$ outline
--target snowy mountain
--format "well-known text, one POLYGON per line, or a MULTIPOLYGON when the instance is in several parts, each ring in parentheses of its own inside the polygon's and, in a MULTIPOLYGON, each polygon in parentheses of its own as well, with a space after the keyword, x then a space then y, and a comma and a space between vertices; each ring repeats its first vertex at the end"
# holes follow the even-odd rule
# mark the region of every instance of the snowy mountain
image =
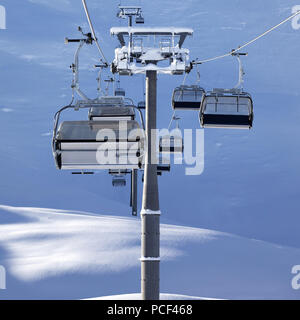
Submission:
MULTIPOLYGON (((78 37, 76 29, 80 24, 88 32, 86 20, 80 1, 36 0, 5 0, 0 3, 7 9, 7 30, 0 30, 0 174, 0 264, 6 267, 8 275, 7 290, 0 290, 0 298, 87 298, 139 292, 139 219, 130 219, 129 200, 129 188, 113 190, 110 176, 101 172, 91 176, 76 176, 56 170, 51 151, 51 136, 54 112, 71 101, 71 74, 69 67, 73 60, 74 46, 64 44, 64 37, 78 37), (35 208, 61 208, 60 210, 35 208)), ((300 30, 295 30, 290 22, 247 48, 249 56, 243 59, 246 73, 245 89, 253 95, 255 112, 254 128, 249 132, 218 130, 205 130, 205 170, 201 176, 184 176, 184 167, 173 166, 171 173, 159 178, 162 219, 162 292, 192 296, 230 299, 241 298, 300 298, 300 292, 291 289, 292 267, 300 264, 299 201, 300 179, 299 160, 300 156, 299 125, 300 116, 298 71, 300 67, 298 56, 300 30)), ((289 0, 242 1, 238 0, 164 1, 142 1, 146 25, 188 27, 195 29, 194 36, 185 43, 191 49, 191 58, 205 59, 225 53, 248 41, 289 16, 296 2, 289 0)), ((117 41, 109 35, 109 27, 127 24, 116 18, 117 1, 87 0, 99 39, 108 58, 112 60, 117 41)), ((232 86, 237 80, 238 73, 236 61, 230 58, 200 65, 201 85, 207 89, 232 86)), ((158 120, 160 128, 167 127, 172 113, 170 101, 172 90, 182 82, 182 77, 159 76, 158 120)), ((81 86, 91 97, 96 96, 96 71, 92 66, 99 61, 95 46, 84 49, 81 58, 81 86)), ((143 76, 121 77, 121 85, 135 102, 141 101, 143 94, 143 76)), ((198 117, 196 112, 181 113, 180 128, 199 128, 198 117)), ((193 73, 187 77, 187 83, 193 83, 197 76, 193 73)))

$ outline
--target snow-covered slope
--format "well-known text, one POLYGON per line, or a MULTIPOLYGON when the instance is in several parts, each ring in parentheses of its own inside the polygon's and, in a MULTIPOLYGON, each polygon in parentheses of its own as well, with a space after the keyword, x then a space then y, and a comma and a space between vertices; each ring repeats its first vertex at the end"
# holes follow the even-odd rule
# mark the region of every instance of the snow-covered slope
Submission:
MULTIPOLYGON (((169 294, 161 293, 160 296, 160 300, 214 300, 216 299, 201 297, 189 296, 185 295, 173 294, 169 294)), ((110 296, 100 297, 88 299, 89 300, 141 300, 141 294, 136 293, 134 294, 114 295, 110 296)))
MULTIPOLYGON (((0 206, 0 260, 7 270, 7 290, 0 291, 1 299, 15 298, 70 299, 88 298, 135 292, 139 292, 140 222, 134 219, 119 217, 104 216, 80 212, 49 209, 0 206)), ((176 226, 163 224, 161 228, 161 291, 196 297, 206 297, 232 299, 243 298, 247 299, 258 298, 297 298, 297 293, 291 289, 291 268, 300 258, 300 250, 276 245, 260 241, 238 237, 234 235, 204 229, 176 226)))
MULTIPOLYGON (((297 53, 300 49, 299 30, 294 30, 290 22, 248 48, 249 55, 245 60, 246 79, 245 88, 253 95, 255 111, 254 129, 250 132, 235 132, 220 130, 206 130, 205 135, 205 171, 200 177, 185 177, 183 167, 172 166, 172 172, 159 179, 161 209, 172 223, 218 230, 300 248, 299 218, 298 211, 299 206, 300 174, 299 170, 300 144, 298 137, 300 133, 299 89, 298 72, 300 65, 297 53)), ((1 130, 0 141, 0 203, 9 205, 43 207, 57 207, 66 209, 107 212, 112 215, 129 215, 128 198, 129 188, 115 191, 111 186, 111 178, 105 173, 84 177, 56 171, 51 152, 51 134, 53 116, 57 109, 70 101, 71 74, 69 66, 72 62, 75 46, 64 46, 64 36, 77 37, 76 26, 81 25, 87 30, 86 20, 80 1, 47 1, 21 1, 17 6, 15 1, 5 0, 2 4, 7 8, 7 30, 0 31, 0 126, 1 130), (24 16, 33 17, 27 21, 24 16)), ((217 0, 161 1, 155 0, 150 3, 142 1, 147 26, 166 26, 191 27, 195 29, 194 37, 186 42, 191 51, 191 58, 205 58, 221 54, 251 39, 289 15, 295 2, 291 0, 270 0, 249 2, 234 0, 223 1, 217 0)), ((90 10, 103 48, 109 59, 113 58, 114 48, 118 42, 109 35, 109 27, 123 25, 127 22, 114 18, 118 1, 88 0, 90 10)), ((237 63, 230 58, 200 66, 201 84, 204 88, 231 86, 237 79, 237 63)), ((170 104, 172 89, 181 83, 182 77, 159 76, 158 120, 160 128, 168 126, 172 111, 170 104)), ((96 94, 96 71, 93 67, 98 57, 96 48, 91 46, 82 50, 80 76, 82 88, 93 98, 96 94)), ((121 85, 136 102, 142 99, 142 78, 138 77, 121 77, 121 85)), ((179 113, 182 118, 181 128, 199 128, 197 112, 179 113)), ((187 79, 187 83, 193 83, 195 76, 193 72, 187 79)), ((84 120, 87 114, 81 114, 84 120)))

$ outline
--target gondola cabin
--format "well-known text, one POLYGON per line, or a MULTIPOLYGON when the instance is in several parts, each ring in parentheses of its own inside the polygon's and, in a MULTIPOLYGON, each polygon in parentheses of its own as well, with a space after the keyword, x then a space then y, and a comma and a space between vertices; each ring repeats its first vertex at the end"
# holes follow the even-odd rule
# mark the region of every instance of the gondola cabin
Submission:
POLYGON ((244 92, 240 89, 214 89, 213 91, 205 93, 202 100, 200 114, 200 120, 202 128, 221 128, 244 129, 251 129, 253 124, 253 102, 250 94, 244 92))

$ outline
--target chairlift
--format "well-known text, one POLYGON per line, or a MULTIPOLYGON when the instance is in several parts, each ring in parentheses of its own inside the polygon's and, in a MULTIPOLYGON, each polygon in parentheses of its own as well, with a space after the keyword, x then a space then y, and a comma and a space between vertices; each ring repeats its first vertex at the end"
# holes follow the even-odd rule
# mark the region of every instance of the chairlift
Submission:
POLYGON ((159 159, 157 167, 157 175, 160 176, 165 172, 170 172, 171 170, 171 166, 170 157, 166 156, 166 154, 164 153, 159 153, 158 158, 159 159))
POLYGON ((144 138, 138 122, 133 120, 126 121, 126 126, 121 126, 119 120, 101 121, 102 120, 95 121, 91 120, 85 121, 64 121, 59 126, 59 120, 61 112, 66 109, 73 108, 75 106, 67 106, 58 111, 55 118, 55 125, 53 133, 53 152, 56 164, 58 169, 67 170, 100 170, 105 169, 126 170, 139 169, 142 164, 144 145, 144 138), (129 134, 133 130, 138 130, 135 132, 141 132, 140 136, 129 134))
POLYGON ((136 24, 144 24, 145 22, 143 17, 141 16, 143 15, 139 15, 135 17, 137 18, 135 20, 136 24))
POLYGON ((126 180, 124 176, 122 175, 118 176, 114 176, 112 180, 112 183, 113 187, 125 187, 126 185, 126 180))
POLYGON ((250 94, 246 92, 241 88, 239 88, 243 82, 244 71, 241 64, 240 55, 247 55, 240 53, 234 53, 233 56, 236 56, 239 62, 239 80, 237 85, 232 89, 214 89, 211 91, 204 94, 201 105, 200 114, 200 123, 203 128, 221 128, 244 129, 252 129, 253 121, 254 116, 253 111, 253 102, 250 94))
POLYGON ((183 141, 181 136, 178 136, 166 135, 160 138, 159 148, 159 151, 162 153, 183 153, 183 141))
POLYGON ((117 87, 114 92, 114 95, 117 96, 121 97, 125 97, 126 93, 124 89, 120 88, 120 80, 118 80, 117 83, 117 87))
POLYGON ((100 64, 95 66, 100 68, 98 79, 98 98, 93 100, 88 98, 79 88, 79 79, 78 75, 79 65, 79 53, 84 43, 91 44, 93 41, 90 34, 83 34, 87 39, 67 39, 66 42, 79 42, 80 44, 75 55, 75 61, 71 67, 74 75, 72 85, 72 100, 70 105, 62 108, 56 113, 53 134, 52 144, 53 154, 57 168, 63 170, 74 170, 71 174, 82 175, 93 174, 95 170, 107 169, 113 177, 112 184, 115 187, 122 187, 126 186, 126 175, 130 173, 132 177, 131 186, 131 198, 132 215, 137 215, 137 171, 142 168, 144 155, 144 132, 140 130, 140 125, 135 119, 135 109, 139 112, 143 128, 145 127, 142 112, 136 107, 131 99, 125 97, 125 91, 118 86, 114 93, 113 97, 108 97, 109 84, 114 82, 115 78, 106 79, 107 85, 105 92, 105 97, 101 87, 101 71, 108 66, 100 64), (89 109, 89 120, 85 121, 67 121, 60 123, 60 117, 63 110, 72 109, 76 111, 84 108, 89 109), (83 100, 78 101, 73 105, 75 91, 83 100))
POLYGON ((227 90, 225 89, 214 89, 214 90, 205 94, 201 107, 200 116, 201 126, 204 128, 226 128, 247 129, 251 129, 253 124, 253 102, 250 94, 238 89, 227 90))
POLYGON ((178 153, 182 154, 183 152, 184 147, 182 135, 181 131, 179 127, 179 123, 180 118, 173 115, 168 129, 170 130, 171 125, 173 121, 177 121, 176 129, 172 130, 173 131, 169 133, 161 137, 160 136, 159 145, 159 152, 161 153, 165 153, 169 154, 169 153, 173 154, 178 153))
POLYGON ((121 96, 125 97, 126 93, 124 89, 120 88, 116 88, 114 93, 116 97, 117 96, 121 96))
POLYGON ((184 85, 180 85, 182 86, 176 88, 173 92, 172 101, 172 106, 174 110, 199 110, 201 105, 202 98, 205 92, 205 90, 201 87, 197 85, 190 85, 192 86, 184 85))

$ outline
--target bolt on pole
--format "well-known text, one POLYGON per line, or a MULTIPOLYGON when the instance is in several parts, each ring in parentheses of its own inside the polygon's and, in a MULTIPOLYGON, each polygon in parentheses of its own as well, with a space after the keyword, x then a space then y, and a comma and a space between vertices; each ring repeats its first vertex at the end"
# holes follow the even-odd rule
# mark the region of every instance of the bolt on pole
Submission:
POLYGON ((142 253, 141 262, 141 286, 142 300, 159 300, 160 286, 159 284, 160 280, 160 217, 159 200, 157 174, 156 149, 156 127, 157 105, 157 71, 147 71, 146 76, 146 154, 144 174, 143 199, 141 215, 142 228, 141 243, 141 249, 142 253))

